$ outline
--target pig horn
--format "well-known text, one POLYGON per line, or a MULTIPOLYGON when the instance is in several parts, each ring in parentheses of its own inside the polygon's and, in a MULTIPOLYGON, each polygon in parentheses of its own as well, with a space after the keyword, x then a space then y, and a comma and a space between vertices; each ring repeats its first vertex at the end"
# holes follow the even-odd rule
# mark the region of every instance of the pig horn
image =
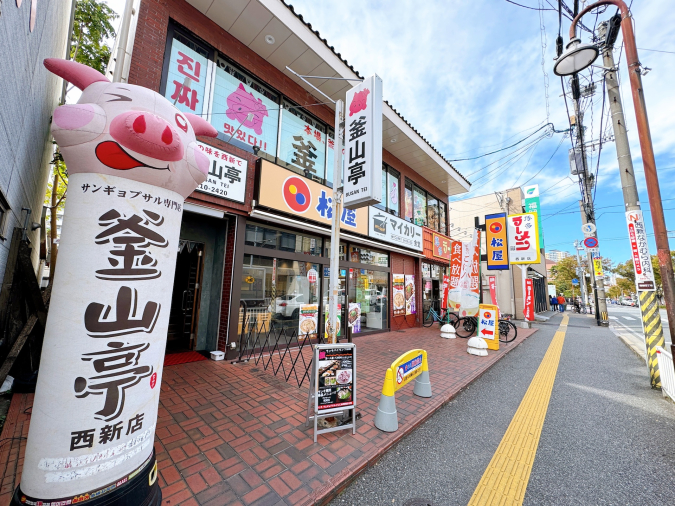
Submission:
POLYGON ((186 117, 195 131, 195 136, 217 137, 218 133, 216 129, 210 124, 205 120, 199 116, 189 113, 185 113, 186 117))
POLYGON ((97 70, 77 62, 70 60, 65 60, 57 58, 48 58, 44 60, 44 66, 51 72, 69 82, 81 90, 83 90, 93 83, 98 82, 110 82, 107 78, 97 70))

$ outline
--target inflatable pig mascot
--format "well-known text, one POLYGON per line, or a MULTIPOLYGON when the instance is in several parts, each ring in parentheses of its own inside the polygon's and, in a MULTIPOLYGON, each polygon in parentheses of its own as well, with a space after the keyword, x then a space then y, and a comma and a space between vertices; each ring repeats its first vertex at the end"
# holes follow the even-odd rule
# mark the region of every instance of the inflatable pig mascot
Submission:
POLYGON ((158 93, 142 87, 121 83, 111 83, 96 70, 72 61, 46 59, 45 68, 83 90, 79 103, 56 108, 51 128, 68 168, 69 180, 62 232, 21 481, 13 500, 15 504, 87 504, 125 506, 156 505, 162 501, 153 446, 177 250, 184 199, 208 176, 208 159, 197 149, 196 136, 216 136, 216 129, 198 116, 182 113, 158 93))

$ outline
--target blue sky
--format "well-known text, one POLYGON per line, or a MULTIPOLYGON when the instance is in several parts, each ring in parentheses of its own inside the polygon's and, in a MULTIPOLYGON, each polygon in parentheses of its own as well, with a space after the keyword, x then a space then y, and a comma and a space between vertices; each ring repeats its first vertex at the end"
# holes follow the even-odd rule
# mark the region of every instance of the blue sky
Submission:
MULTIPOLYGON (((384 97, 448 159, 467 158, 505 147, 537 129, 547 121, 544 70, 548 79, 548 119, 559 131, 569 128, 560 80, 552 71, 558 25, 557 11, 542 11, 546 46, 542 70, 542 35, 539 12, 518 7, 503 0, 385 0, 342 0, 338 3, 313 0, 288 0, 362 75, 379 74, 384 80, 384 97)), ((558 133, 497 162, 511 151, 472 161, 455 162, 454 166, 473 183, 471 197, 528 183, 540 186, 546 248, 572 251, 573 240, 583 238, 578 210, 579 186, 569 175, 568 151, 571 141, 558 133), (510 163, 488 173, 505 162, 510 163)), ((675 72, 675 54, 639 51, 642 64, 653 69, 643 80, 663 199, 666 221, 669 230, 675 229, 675 104, 671 98, 675 72)), ((630 257, 614 143, 604 143, 600 158, 596 204, 601 254, 621 263, 630 257)), ((668 0, 635 0, 632 6, 638 47, 675 52, 673 33, 675 11, 668 0)), ((653 234, 624 54, 620 62, 623 100, 640 195, 649 234, 653 234)), ((588 137, 599 138, 602 97, 602 87, 597 69, 598 90, 584 117, 588 137)), ((517 0, 524 5, 550 7, 546 0, 517 0)), ((108 0, 112 8, 121 13, 124 0, 108 0)), ((563 18, 562 36, 567 44, 569 21, 563 18)), ((592 28, 597 16, 588 14, 582 21, 592 28)), ((615 12, 610 9, 597 19, 606 20, 615 12)), ((597 153, 592 153, 591 166, 597 167, 597 153)), ((657 252, 651 238, 651 254, 657 252)))
MULTIPOLYGON (((362 75, 379 74, 384 80, 384 96, 448 159, 466 158, 504 147, 526 136, 547 121, 539 12, 498 0, 468 1, 427 0, 423 2, 396 0, 381 1, 343 0, 338 4, 308 0, 292 0, 294 6, 362 75)), ((539 171, 560 145, 550 162, 529 184, 540 184, 546 248, 572 251, 572 242, 583 237, 578 209, 579 189, 577 182, 565 177, 569 174, 568 151, 571 145, 568 137, 560 144, 563 134, 555 134, 529 149, 484 168, 507 153, 452 164, 474 184, 471 196, 522 185, 539 171), (513 162, 486 176, 487 172, 509 160, 513 162)), ((675 80, 675 54, 640 51, 641 63, 653 69, 643 80, 663 199, 667 222, 669 230, 675 229, 675 147, 673 141, 675 111, 668 82, 675 80)), ((630 257, 614 143, 604 143, 600 159, 596 203, 601 254, 621 263, 630 257)), ((638 47, 675 52, 672 28, 675 24, 675 12, 666 0, 635 1, 632 6, 638 47)), ((569 128, 560 80, 552 71, 558 27, 558 12, 543 11, 546 47, 544 61, 549 84, 549 119, 559 131, 569 128)), ((641 200, 650 235, 652 230, 634 114, 625 65, 625 54, 621 58, 622 93, 641 200)), ((594 76, 599 88, 584 116, 587 136, 599 137, 603 87, 597 69, 594 76)), ((570 22, 563 18, 563 37, 566 43, 570 22)), ((596 15, 587 15, 582 22, 593 27, 596 15)), ((598 16, 599 21, 610 18, 614 9, 598 16)), ((539 0, 521 0, 523 4, 536 7, 539 0)), ((592 154, 591 165, 596 168, 597 152, 592 154)), ((652 238, 651 253, 657 252, 652 238)))

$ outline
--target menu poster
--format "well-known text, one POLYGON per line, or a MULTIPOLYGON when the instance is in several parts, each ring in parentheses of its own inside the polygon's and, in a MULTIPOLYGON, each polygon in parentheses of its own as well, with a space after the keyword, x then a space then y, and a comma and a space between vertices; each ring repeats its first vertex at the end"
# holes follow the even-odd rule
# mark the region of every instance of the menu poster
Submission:
POLYGON ((402 274, 393 274, 393 316, 403 316, 406 314, 405 309, 405 294, 404 290, 405 284, 405 276, 402 274))
POLYGON ((352 333, 359 333, 361 330, 361 303, 349 303, 349 311, 347 317, 349 326, 352 327, 352 333))
MULTIPOLYGON (((336 336, 339 338, 341 334, 341 323, 342 309, 341 304, 337 304, 337 312, 338 310, 336 325, 337 323, 337 329, 336 336)), ((327 308, 324 314, 325 316, 325 327, 323 328, 327 329, 328 325, 329 310, 328 312, 327 308)), ((326 329, 325 334, 325 339, 327 340, 328 338, 328 334, 326 329)))
POLYGON ((298 325, 299 330, 298 335, 299 339, 315 339, 317 336, 317 330, 318 304, 309 304, 305 305, 301 305, 299 309, 299 320, 298 325))
POLYGON ((355 405, 354 392, 355 373, 354 364, 354 345, 343 346, 336 345, 328 349, 321 347, 316 350, 318 354, 316 382, 317 393, 316 398, 316 412, 330 410, 338 408, 343 409, 355 405))
POLYGON ((405 275, 405 285, 406 311, 405 315, 416 314, 415 289, 415 275, 405 275))

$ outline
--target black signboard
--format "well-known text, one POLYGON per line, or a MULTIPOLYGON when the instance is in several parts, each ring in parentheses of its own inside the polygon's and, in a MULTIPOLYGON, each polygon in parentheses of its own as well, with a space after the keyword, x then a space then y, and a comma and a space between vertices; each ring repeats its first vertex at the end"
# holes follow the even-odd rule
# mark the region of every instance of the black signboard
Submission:
POLYGON ((349 409, 355 406, 356 396, 355 365, 354 344, 319 345, 315 348, 315 355, 318 359, 315 363, 315 413, 349 409))

